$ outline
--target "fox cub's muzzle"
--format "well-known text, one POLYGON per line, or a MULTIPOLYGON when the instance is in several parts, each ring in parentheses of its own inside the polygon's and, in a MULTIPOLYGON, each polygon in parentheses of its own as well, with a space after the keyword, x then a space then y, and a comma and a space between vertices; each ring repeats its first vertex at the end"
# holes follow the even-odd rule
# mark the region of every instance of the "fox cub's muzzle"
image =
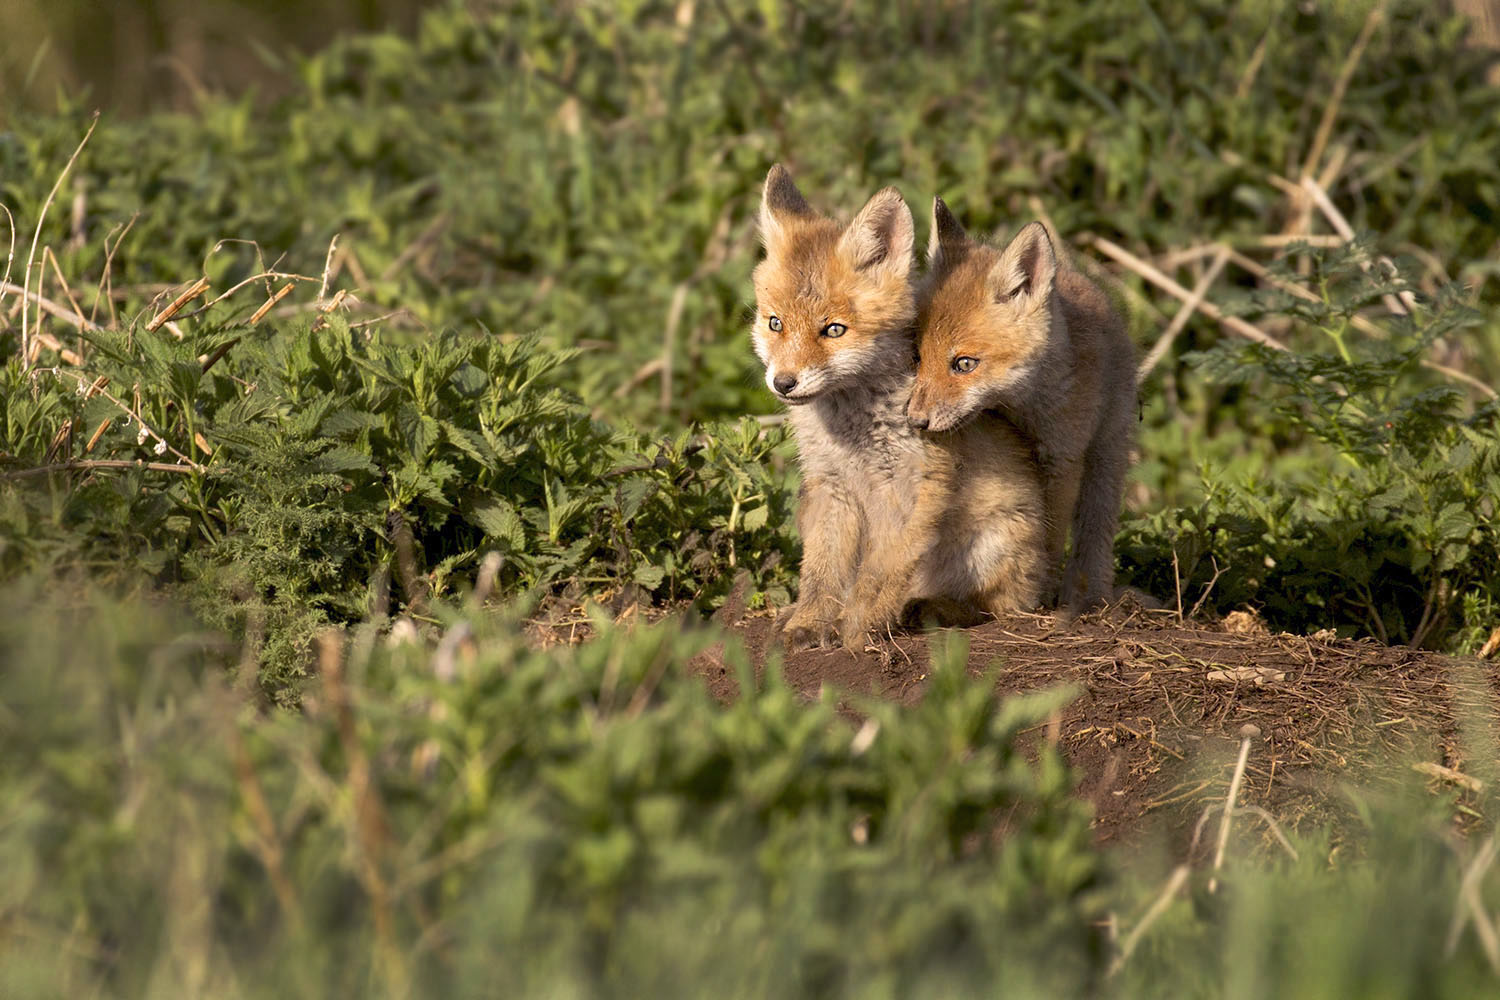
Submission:
POLYGON ((919 430, 926 430, 930 427, 931 417, 929 409, 922 400, 919 394, 914 392, 907 403, 906 410, 907 419, 911 426, 919 430))
POLYGON ((909 423, 914 429, 936 433, 954 429, 961 421, 957 419, 953 407, 940 403, 931 403, 926 400, 919 390, 914 392, 907 404, 906 415, 909 423))

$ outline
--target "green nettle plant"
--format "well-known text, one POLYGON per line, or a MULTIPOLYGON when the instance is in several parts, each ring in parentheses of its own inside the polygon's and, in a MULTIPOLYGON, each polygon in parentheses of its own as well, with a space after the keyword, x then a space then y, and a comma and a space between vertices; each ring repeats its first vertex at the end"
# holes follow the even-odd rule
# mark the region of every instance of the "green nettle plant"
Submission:
POLYGON ((1465 335, 1479 320, 1450 287, 1431 299, 1417 298, 1398 277, 1376 265, 1369 245, 1358 244, 1326 254, 1309 254, 1316 300, 1269 293, 1244 304, 1245 315, 1292 317, 1321 335, 1324 350, 1276 351, 1261 345, 1223 346, 1194 357, 1205 378, 1224 387, 1251 389, 1267 398, 1272 417, 1267 429, 1325 457, 1314 472, 1286 481, 1263 475, 1228 482, 1206 469, 1201 503, 1138 520, 1126 532, 1121 551, 1128 574, 1158 593, 1171 593, 1177 577, 1192 596, 1213 584, 1208 599, 1223 609, 1249 604, 1262 608, 1274 623, 1287 628, 1342 627, 1390 641, 1430 647, 1481 642, 1500 593, 1494 567, 1500 564, 1500 435, 1494 401, 1464 416, 1459 410, 1460 394, 1449 384, 1435 380, 1423 367, 1435 343, 1465 335), (1411 309, 1373 326, 1360 313, 1394 296, 1404 296, 1411 309))
POLYGON ((748 419, 655 441, 601 424, 560 384, 576 359, 572 353, 540 350, 532 340, 441 333, 412 346, 385 343, 332 316, 250 336, 233 322, 207 322, 179 341, 162 333, 90 331, 87 365, 22 372, 14 361, 0 373, 9 464, 24 474, 2 486, 0 561, 11 574, 39 564, 178 588, 214 626, 261 635, 269 690, 285 692, 306 666, 310 639, 318 627, 403 611, 423 617, 431 600, 451 593, 457 572, 469 579, 486 551, 500 554, 499 584, 508 592, 554 592, 565 586, 596 595, 715 606, 740 573, 749 573, 750 599, 783 604, 795 553, 788 483, 768 459, 782 437, 748 419), (130 468, 134 460, 154 461, 163 468, 130 468))

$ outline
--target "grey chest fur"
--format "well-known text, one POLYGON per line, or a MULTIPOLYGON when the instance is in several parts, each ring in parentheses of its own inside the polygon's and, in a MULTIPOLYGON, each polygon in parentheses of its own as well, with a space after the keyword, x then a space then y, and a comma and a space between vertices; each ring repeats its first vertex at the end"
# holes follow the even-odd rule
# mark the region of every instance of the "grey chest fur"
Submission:
POLYGON ((873 515, 902 518, 914 502, 923 464, 923 442, 906 418, 905 409, 910 392, 910 378, 905 378, 863 391, 838 394, 792 411, 791 417, 798 441, 800 461, 806 475, 823 480, 873 515))

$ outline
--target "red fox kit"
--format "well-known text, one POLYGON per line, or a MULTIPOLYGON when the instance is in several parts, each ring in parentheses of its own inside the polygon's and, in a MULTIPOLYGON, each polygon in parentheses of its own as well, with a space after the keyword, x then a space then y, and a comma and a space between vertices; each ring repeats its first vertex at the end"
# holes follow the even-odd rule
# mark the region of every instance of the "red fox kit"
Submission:
POLYGON ((920 294, 919 370, 907 414, 915 426, 931 432, 952 430, 988 410, 1009 418, 1035 447, 1049 516, 1046 591, 1054 590, 1069 526, 1072 531, 1072 555, 1061 583, 1061 604, 1070 611, 1110 599, 1113 581, 1113 543, 1119 517, 1135 399, 1133 348, 1123 324, 1104 293, 1057 254, 1045 228, 1035 221, 1021 230, 1003 251, 970 240, 940 198, 935 199, 929 249, 929 272, 920 294))
POLYGON ((917 310, 911 279, 914 237, 910 210, 894 187, 876 193, 847 227, 814 212, 780 164, 768 173, 759 219, 767 257, 753 272, 757 303, 753 341, 771 391, 789 406, 803 475, 797 525, 804 544, 800 598, 785 628, 792 648, 862 641, 866 630, 893 624, 909 599, 931 599, 939 606, 1001 613, 1034 607, 1042 578, 1043 514, 1040 480, 1027 444, 1012 426, 996 417, 974 422, 965 432, 941 441, 924 436, 909 424, 906 413, 915 363, 913 323, 917 310))

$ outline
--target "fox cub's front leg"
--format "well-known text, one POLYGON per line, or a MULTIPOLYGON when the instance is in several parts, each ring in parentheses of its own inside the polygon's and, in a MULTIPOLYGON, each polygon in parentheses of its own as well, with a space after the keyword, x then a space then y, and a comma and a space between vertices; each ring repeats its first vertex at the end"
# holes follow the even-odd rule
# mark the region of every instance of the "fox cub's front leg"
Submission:
POLYGON ((784 627, 787 644, 792 651, 833 645, 837 637, 837 625, 845 607, 858 563, 862 531, 862 519, 858 505, 838 488, 817 480, 808 480, 802 486, 797 521, 803 544, 798 601, 784 627))
POLYGON ((934 544, 939 523, 951 497, 951 472, 946 454, 938 446, 930 446, 923 480, 917 492, 914 506, 905 523, 881 538, 870 538, 865 558, 859 567, 849 603, 839 627, 845 646, 858 647, 872 630, 885 630, 898 621, 908 600, 921 595, 913 594, 914 581, 921 561, 934 544))

